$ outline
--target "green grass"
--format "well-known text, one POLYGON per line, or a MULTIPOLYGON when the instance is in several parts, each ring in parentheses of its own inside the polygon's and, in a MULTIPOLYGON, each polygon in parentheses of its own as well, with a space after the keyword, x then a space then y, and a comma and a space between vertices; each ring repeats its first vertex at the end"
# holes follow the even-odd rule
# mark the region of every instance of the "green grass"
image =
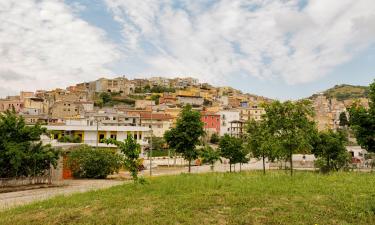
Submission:
POLYGON ((95 191, 82 194, 76 194, 70 197, 58 197, 50 200, 5 211, 0 213, 0 224, 136 224, 304 224, 375 224, 375 175, 368 173, 338 173, 330 175, 322 175, 298 171, 292 179, 283 172, 271 172, 264 176, 258 172, 248 173, 221 173, 194 175, 184 175, 153 178, 145 185, 126 184, 105 190, 95 191))

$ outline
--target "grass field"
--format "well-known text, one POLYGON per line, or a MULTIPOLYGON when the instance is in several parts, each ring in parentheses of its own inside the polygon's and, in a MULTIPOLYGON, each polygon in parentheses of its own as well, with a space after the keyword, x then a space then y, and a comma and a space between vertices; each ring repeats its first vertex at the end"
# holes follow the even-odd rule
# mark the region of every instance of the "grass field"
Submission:
POLYGON ((264 176, 258 172, 247 173, 221 173, 193 175, 183 175, 152 178, 147 185, 127 184, 103 190, 74 195, 69 197, 58 197, 50 200, 5 211, 0 213, 0 224, 136 224, 304 224, 375 224, 375 174, 365 173, 338 173, 330 175, 322 175, 298 171, 292 179, 283 172, 272 172, 264 176))

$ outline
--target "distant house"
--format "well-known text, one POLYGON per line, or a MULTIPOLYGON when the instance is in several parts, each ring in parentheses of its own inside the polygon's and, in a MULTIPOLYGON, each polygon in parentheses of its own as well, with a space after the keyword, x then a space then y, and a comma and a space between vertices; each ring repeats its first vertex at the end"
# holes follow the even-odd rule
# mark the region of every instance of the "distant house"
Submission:
POLYGON ((236 137, 238 138, 242 138, 244 133, 245 124, 246 122, 242 120, 234 120, 229 122, 230 124, 230 136, 236 137))
POLYGON ((148 112, 150 113, 142 113, 140 114, 141 122, 141 126, 146 127, 152 129, 152 134, 157 137, 163 137, 165 132, 171 128, 173 124, 173 118, 171 115, 163 113, 154 113, 148 112))
POLYGON ((178 104, 182 105, 186 105, 189 104, 193 106, 202 106, 204 102, 204 99, 202 97, 198 96, 189 96, 181 95, 177 95, 177 100, 178 104))
POLYGON ((220 136, 222 136, 226 134, 231 134, 231 121, 236 121, 240 120, 240 112, 237 110, 222 110, 217 113, 220 117, 220 136))
POLYGON ((207 112, 202 112, 201 116, 201 120, 204 124, 204 128, 206 131, 206 132, 219 134, 220 132, 220 115, 218 114, 207 112))

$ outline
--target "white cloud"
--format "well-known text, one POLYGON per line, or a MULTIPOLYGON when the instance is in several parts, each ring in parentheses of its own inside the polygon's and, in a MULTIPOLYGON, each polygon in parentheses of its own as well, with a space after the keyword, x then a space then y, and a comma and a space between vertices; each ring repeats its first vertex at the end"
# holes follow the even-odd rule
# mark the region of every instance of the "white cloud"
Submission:
POLYGON ((73 8, 66 6, 62 0, 9 0, 0 2, 0 96, 16 93, 20 90, 34 90, 40 88, 62 87, 84 80, 91 80, 101 75, 111 73, 107 66, 119 57, 119 53, 114 45, 108 41, 103 31, 90 25, 76 16, 77 5, 73 8))
POLYGON ((150 66, 143 72, 175 75, 184 74, 196 76, 203 80, 218 83, 229 76, 240 72, 263 79, 281 78, 290 84, 306 83, 327 75, 332 69, 339 65, 349 61, 358 53, 375 42, 375 0, 312 0, 301 10, 299 0, 280 1, 276 0, 218 0, 214 3, 208 0, 197 1, 181 0, 145 0, 141 1, 127 0, 105 0, 115 19, 122 24, 124 41, 127 50, 126 54, 136 55, 150 66))

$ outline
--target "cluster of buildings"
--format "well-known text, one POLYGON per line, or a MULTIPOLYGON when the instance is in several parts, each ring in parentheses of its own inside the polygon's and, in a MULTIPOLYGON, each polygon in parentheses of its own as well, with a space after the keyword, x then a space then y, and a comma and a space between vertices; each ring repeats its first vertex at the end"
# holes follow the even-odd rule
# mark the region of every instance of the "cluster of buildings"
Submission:
POLYGON ((369 102, 367 98, 350 99, 342 101, 338 101, 337 99, 333 98, 327 98, 324 93, 320 93, 315 96, 312 100, 313 107, 315 111, 315 120, 317 124, 319 130, 323 130, 330 129, 335 130, 340 127, 340 113, 345 112, 348 118, 347 108, 350 108, 354 101, 366 108, 369 106, 369 102))
MULTIPOLYGON (((27 124, 41 123, 54 134, 46 138, 51 142, 67 142, 71 140, 95 146, 105 145, 99 141, 104 138, 123 139, 129 135, 133 136, 138 142, 144 146, 148 144, 147 140, 151 135, 162 137, 166 131, 173 127, 183 106, 189 103, 195 109, 201 112, 201 119, 208 137, 215 133, 220 136, 227 134, 238 137, 243 135, 245 122, 251 119, 261 120, 265 110, 261 107, 262 103, 272 101, 264 97, 248 94, 230 87, 215 87, 207 83, 201 83, 195 78, 174 78, 154 77, 147 79, 127 79, 125 76, 111 79, 103 78, 94 81, 81 83, 62 89, 48 90, 38 90, 34 92, 21 91, 19 96, 9 96, 4 99, 0 99, 0 112, 12 109, 24 117, 27 124), (131 99, 131 101, 118 101, 115 105, 108 106, 95 104, 102 92, 121 100, 131 99), (157 92, 152 90, 163 90, 157 92)), ((311 99, 316 112, 315 118, 319 129, 336 129, 339 125, 339 116, 352 102, 325 98, 324 94, 320 94, 311 99)), ((367 105, 366 99, 360 99, 361 104, 367 105)))
POLYGON ((260 107, 261 103, 270 100, 263 97, 247 94, 230 87, 215 87, 206 83, 201 83, 195 78, 176 78, 172 79, 161 77, 154 77, 147 79, 128 79, 124 77, 119 77, 113 79, 101 78, 95 81, 76 84, 65 89, 43 90, 38 90, 34 92, 27 92, 23 91, 17 96, 9 96, 4 99, 0 99, 0 111, 15 110, 18 114, 23 116, 27 124, 43 124, 51 133, 49 137, 44 137, 44 141, 56 144, 70 142, 79 142, 94 146, 105 146, 100 140, 106 138, 113 138, 122 140, 131 134, 143 147, 148 145, 148 139, 151 135, 162 138, 166 131, 173 127, 183 106, 190 104, 195 109, 201 112, 205 130, 209 136, 215 133, 221 136, 225 134, 239 136, 243 134, 244 123, 250 119, 260 120, 264 110, 260 107), (100 106, 96 103, 101 93, 106 93, 120 99, 131 99, 132 103, 128 104, 121 102, 111 106, 100 106), (169 91, 153 93, 153 87, 169 91), (153 100, 156 95, 158 100, 153 100))

